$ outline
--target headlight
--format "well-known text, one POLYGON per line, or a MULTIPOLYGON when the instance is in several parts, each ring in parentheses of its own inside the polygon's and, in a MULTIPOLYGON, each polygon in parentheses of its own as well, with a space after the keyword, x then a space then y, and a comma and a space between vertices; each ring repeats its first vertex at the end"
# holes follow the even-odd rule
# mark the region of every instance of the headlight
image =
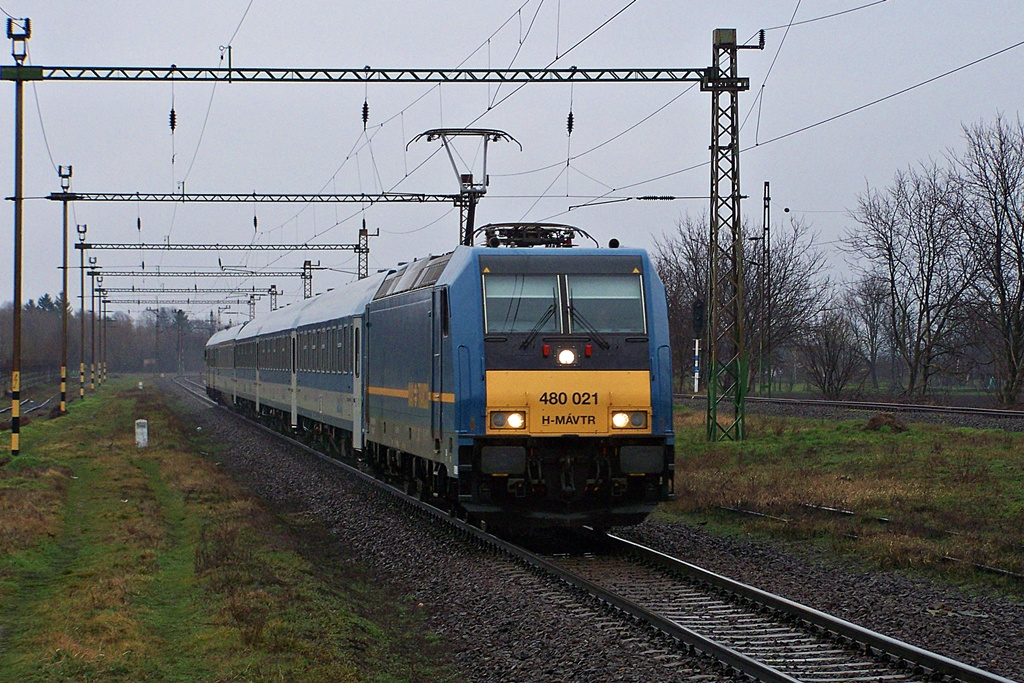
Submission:
POLYGON ((618 429, 632 428, 635 429, 645 428, 647 421, 647 413, 643 411, 635 411, 631 412, 616 412, 612 414, 611 419, 612 427, 618 429))
POLYGON ((563 349, 559 351, 557 359, 560 365, 571 365, 575 363, 576 359, 575 352, 571 349, 563 349))
POLYGON ((522 429, 525 425, 525 415, 520 412, 493 412, 491 415, 491 427, 498 429, 522 429))

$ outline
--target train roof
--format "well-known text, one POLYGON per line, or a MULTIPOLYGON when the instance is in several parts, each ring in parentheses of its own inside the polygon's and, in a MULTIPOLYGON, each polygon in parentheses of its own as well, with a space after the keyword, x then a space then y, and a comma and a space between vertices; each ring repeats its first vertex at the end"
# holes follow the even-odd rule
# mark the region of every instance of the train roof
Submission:
POLYGON ((543 267, 549 263, 555 268, 562 269, 568 263, 581 257, 600 257, 639 258, 644 264, 648 262, 647 252, 642 249, 619 248, 613 249, 581 248, 564 249, 524 248, 500 248, 459 246, 452 252, 416 260, 391 271, 383 272, 342 286, 259 317, 242 325, 217 332, 208 340, 208 346, 235 340, 239 341, 318 324, 343 317, 360 314, 372 300, 414 289, 435 285, 449 285, 469 268, 477 268, 480 260, 528 260, 533 268, 543 267))
POLYGON ((218 331, 211 336, 207 342, 206 347, 215 346, 222 343, 234 341, 238 335, 243 325, 234 326, 218 331))
POLYGON ((290 330, 360 313, 379 287, 386 274, 380 273, 345 285, 258 317, 237 328, 234 337, 217 338, 223 331, 211 338, 211 344, 216 338, 218 343, 232 339, 240 341, 290 330))

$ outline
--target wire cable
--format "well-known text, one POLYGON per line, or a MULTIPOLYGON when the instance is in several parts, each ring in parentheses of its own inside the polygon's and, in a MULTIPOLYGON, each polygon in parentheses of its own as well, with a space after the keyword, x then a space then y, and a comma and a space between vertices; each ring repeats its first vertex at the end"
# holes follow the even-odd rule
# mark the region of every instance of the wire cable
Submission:
POLYGON ((742 150, 743 151, 775 142, 812 129, 850 115, 909 92, 976 65, 980 63, 1017 48, 1024 46, 1024 40, 945 72, 890 94, 809 125, 791 131, 742 150))
MULTIPOLYGON (((895 92, 800 128, 788 132, 751 146, 741 148, 741 153, 782 140, 832 122, 858 112, 954 74, 1017 48, 1024 46, 1024 41, 1018 42, 977 59, 895 92)), ((616 188, 614 191, 628 189, 678 175, 710 165, 710 161, 704 161, 690 166, 616 188)), ((569 212, 565 211, 547 217, 541 220, 550 220, 569 212)), ((580 206, 580 208, 599 203, 598 198, 580 206)), ((611 195, 611 191, 604 196, 611 195)))
POLYGON ((237 35, 240 29, 246 18, 248 13, 252 6, 254 0, 250 0, 235 30, 226 45, 230 46, 237 35))
POLYGON ((788 29, 794 26, 804 25, 832 18, 854 12, 874 6, 885 2, 888 0, 874 0, 876 1, 862 5, 833 13, 797 22, 792 22, 788 24, 771 27, 762 30, 769 31, 784 29, 788 29))
MULTIPOLYGON (((49 159, 54 171, 59 173, 59 168, 54 159, 46 131, 35 81, 32 81, 32 89, 42 136, 49 159)), ((26 49, 26 52, 28 64, 32 64, 31 53, 30 49, 26 49)), ((10 15, 4 10, 4 14, 10 15)))
POLYGON ((790 21, 774 55, 760 87, 758 95, 740 126, 741 131, 751 113, 755 104, 758 106, 758 115, 755 128, 755 142, 758 140, 761 115, 761 104, 763 104, 764 94, 767 81, 778 59, 800 7, 802 0, 798 0, 790 18, 790 21))

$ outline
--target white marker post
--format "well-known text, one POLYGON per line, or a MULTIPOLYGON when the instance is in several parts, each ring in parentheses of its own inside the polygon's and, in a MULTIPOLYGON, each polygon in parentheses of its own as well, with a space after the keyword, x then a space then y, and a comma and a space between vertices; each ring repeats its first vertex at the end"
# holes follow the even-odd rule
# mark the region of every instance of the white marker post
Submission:
POLYGON ((144 419, 139 419, 135 421, 136 437, 136 442, 137 448, 148 448, 148 421, 144 419))
POLYGON ((700 343, 700 339, 695 339, 694 354, 694 386, 693 390, 695 394, 699 392, 699 363, 700 343))

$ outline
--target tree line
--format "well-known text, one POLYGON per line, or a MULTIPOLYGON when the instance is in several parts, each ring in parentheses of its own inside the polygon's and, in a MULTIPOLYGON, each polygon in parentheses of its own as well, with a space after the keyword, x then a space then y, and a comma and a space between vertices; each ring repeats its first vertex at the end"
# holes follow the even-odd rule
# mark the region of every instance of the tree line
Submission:
MULTIPOLYGON (((202 366, 206 341, 215 329, 212 320, 196 320, 180 309, 161 308, 147 310, 135 318, 123 312, 108 313, 105 327, 107 372, 171 372, 199 370, 202 366)), ((22 352, 21 367, 24 381, 36 378, 58 381, 61 361, 62 297, 45 294, 34 300, 29 300, 22 308, 22 352)), ((85 310, 84 325, 85 330, 84 349, 82 343, 82 318, 79 310, 69 306, 68 349, 68 383, 70 392, 78 382, 79 364, 84 358, 88 382, 89 368, 93 358, 93 319, 90 311, 85 310)), ((12 353, 12 303, 0 307, 0 386, 9 391, 12 353)), ((97 312, 95 327, 96 337, 96 363, 101 353, 101 320, 97 312)))
MULTIPOLYGON (((1019 402, 1024 381, 1024 124, 998 116, 993 122, 963 126, 964 152, 946 151, 940 160, 929 160, 898 171, 884 188, 867 185, 848 214, 852 223, 841 241, 853 276, 840 282, 827 276, 825 256, 808 224, 793 218, 785 230, 773 225, 770 252, 765 253, 757 231, 744 222, 744 328, 753 389, 762 360, 771 362, 773 387, 783 390, 805 382, 827 399, 866 394, 921 398, 965 388, 988 393, 1005 406, 1019 402)), ((686 217, 658 241, 652 255, 667 289, 676 368, 692 368, 693 301, 706 298, 709 232, 707 217, 686 217)), ((681 389, 686 372, 679 372, 681 389)))

